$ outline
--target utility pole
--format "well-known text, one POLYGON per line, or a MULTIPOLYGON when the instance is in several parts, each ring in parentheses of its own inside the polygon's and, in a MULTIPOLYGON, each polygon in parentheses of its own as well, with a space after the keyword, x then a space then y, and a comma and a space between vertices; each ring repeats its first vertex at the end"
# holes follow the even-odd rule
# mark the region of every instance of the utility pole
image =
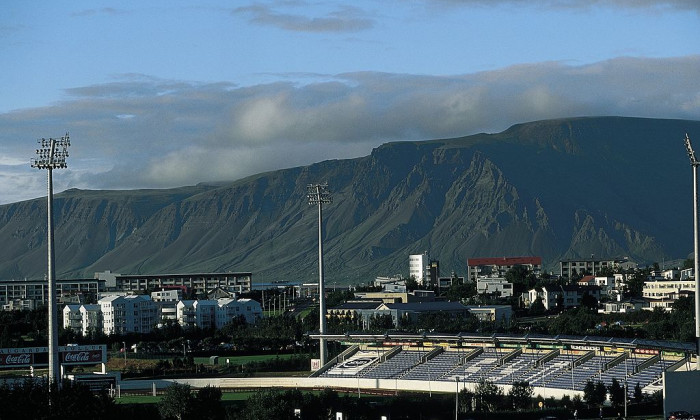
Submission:
POLYGON ((31 159, 31 168, 47 169, 47 252, 48 256, 47 267, 48 297, 48 337, 49 357, 48 376, 49 384, 60 388, 58 352, 58 323, 56 296, 55 262, 54 239, 53 202, 53 186, 52 173, 53 169, 67 168, 66 159, 68 155, 67 149, 70 145, 69 136, 67 132, 63 137, 57 139, 51 138, 38 140, 40 147, 36 149, 37 157, 31 159))
POLYGON ((686 132, 685 140, 685 144, 693 172, 693 199, 694 239, 694 269, 695 291, 695 326, 696 348, 696 370, 700 371, 700 274, 700 260, 699 251, 700 245, 698 227, 698 180, 697 176, 700 163, 696 158, 688 135, 686 132))
POLYGON ((326 340, 324 336, 326 333, 326 320, 325 315, 326 311, 325 300, 325 292, 323 262, 323 236, 322 213, 323 204, 327 204, 332 202, 332 198, 329 192, 327 182, 323 184, 309 184, 307 187, 307 196, 309 205, 317 204, 318 208, 318 247, 319 269, 319 310, 320 314, 319 325, 319 342, 320 364, 322 367, 326 364, 327 355, 326 340))

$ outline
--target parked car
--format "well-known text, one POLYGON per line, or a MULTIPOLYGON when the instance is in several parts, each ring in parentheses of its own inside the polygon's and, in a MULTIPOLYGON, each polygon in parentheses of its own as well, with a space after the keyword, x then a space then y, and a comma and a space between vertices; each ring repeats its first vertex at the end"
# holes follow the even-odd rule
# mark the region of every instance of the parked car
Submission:
POLYGON ((667 418, 667 420, 688 420, 693 419, 693 418, 689 412, 685 411, 672 411, 667 418))

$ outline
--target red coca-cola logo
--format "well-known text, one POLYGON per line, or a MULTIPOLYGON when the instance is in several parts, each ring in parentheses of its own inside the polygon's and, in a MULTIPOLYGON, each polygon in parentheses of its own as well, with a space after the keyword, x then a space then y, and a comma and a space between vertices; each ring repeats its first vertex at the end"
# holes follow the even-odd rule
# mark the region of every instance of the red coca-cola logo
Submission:
POLYGON ((31 358, 30 354, 26 353, 22 353, 20 354, 10 354, 6 355, 4 360, 4 364, 9 365, 25 365, 31 363, 31 358))

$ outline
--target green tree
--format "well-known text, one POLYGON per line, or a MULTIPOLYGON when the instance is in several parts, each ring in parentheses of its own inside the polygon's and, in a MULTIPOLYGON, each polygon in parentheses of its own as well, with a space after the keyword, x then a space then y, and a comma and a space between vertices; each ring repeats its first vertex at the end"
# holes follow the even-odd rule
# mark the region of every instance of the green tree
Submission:
POLYGON ((158 405, 158 409, 162 417, 166 419, 173 418, 179 420, 188 419, 194 408, 195 398, 193 397, 190 385, 185 384, 173 383, 165 391, 158 405))
POLYGON ((503 404, 503 390, 495 384, 487 379, 481 378, 475 387, 474 396, 480 411, 491 412, 495 411, 503 404))
POLYGON ((602 405, 605 401, 607 397, 607 388, 602 382, 598 381, 595 386, 595 401, 596 405, 602 405))
POLYGON ((525 409, 529 408, 530 403, 532 398, 534 394, 534 388, 526 381, 514 381, 508 395, 512 403, 514 409, 518 410, 525 409))
POLYGON ((637 402, 641 402, 643 398, 643 396, 642 387, 641 387, 639 382, 637 382, 634 388, 634 400, 637 402))
POLYGON ((624 395, 625 391, 623 386, 619 382, 616 378, 613 378, 611 384, 608 388, 608 392, 610 395, 610 399, 611 403, 615 406, 620 406, 624 404, 624 400, 625 396, 624 395))
POLYGON ((530 314, 533 315, 540 315, 545 313, 546 309, 543 303, 542 298, 538 296, 532 304, 531 303, 530 310, 530 314))
POLYGON ((225 418, 225 411, 221 403, 222 392, 219 387, 208 386, 199 389, 196 394, 194 412, 199 418, 206 419, 217 420, 225 418))
POLYGON ((471 412, 474 402, 474 393, 467 389, 466 387, 459 391, 458 398, 458 411, 461 413, 466 413, 471 412))

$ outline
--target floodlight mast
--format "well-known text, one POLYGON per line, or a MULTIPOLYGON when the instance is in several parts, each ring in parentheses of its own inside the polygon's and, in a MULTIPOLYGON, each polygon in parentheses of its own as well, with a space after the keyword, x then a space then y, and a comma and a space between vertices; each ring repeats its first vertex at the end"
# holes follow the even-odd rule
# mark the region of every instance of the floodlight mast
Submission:
POLYGON ((323 246, 322 241, 323 237, 322 218, 322 210, 323 204, 327 204, 332 202, 332 198, 326 182, 322 184, 309 184, 307 187, 307 196, 309 205, 317 204, 318 208, 318 247, 319 269, 319 310, 320 314, 319 325, 319 342, 320 364, 323 367, 326 363, 327 355, 326 340, 324 336, 326 333, 326 316, 325 292, 323 262, 323 246))
POLYGON ((685 140, 685 144, 693 172, 693 208, 694 230, 694 269, 695 291, 695 327, 696 349, 696 370, 700 371, 700 274, 700 264, 699 251, 700 247, 698 219, 698 167, 700 164, 697 160, 688 134, 686 132, 685 140))
POLYGON ((49 369, 48 376, 49 384, 60 388, 58 352, 58 323, 56 296, 55 262, 54 239, 53 202, 53 188, 52 173, 53 169, 67 168, 66 160, 70 144, 69 133, 57 139, 51 138, 37 140, 40 146, 36 151, 38 157, 31 159, 31 168, 47 169, 47 252, 48 256, 47 267, 48 297, 48 319, 49 369))

